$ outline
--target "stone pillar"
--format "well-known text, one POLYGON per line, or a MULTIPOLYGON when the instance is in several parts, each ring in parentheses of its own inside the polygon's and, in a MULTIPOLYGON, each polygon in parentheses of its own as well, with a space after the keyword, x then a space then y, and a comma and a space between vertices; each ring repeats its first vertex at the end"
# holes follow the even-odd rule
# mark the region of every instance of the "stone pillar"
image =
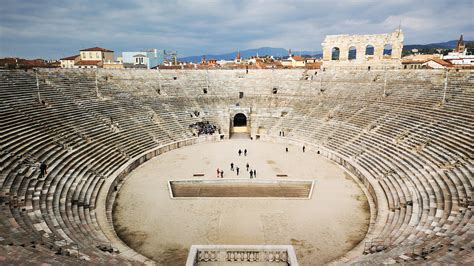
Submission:
POLYGON ((377 43, 375 44, 374 45, 374 57, 373 55, 374 60, 381 60, 383 58, 383 54, 384 44, 377 43))
POLYGON ((392 43, 392 51, 391 58, 394 59, 401 59, 402 53, 402 51, 403 45, 401 45, 398 43, 392 43))
POLYGON ((329 61, 331 60, 332 52, 332 45, 327 43, 323 43, 322 45, 323 49, 323 61, 329 61))
POLYGON ((356 47, 357 51, 356 52, 356 60, 359 61, 364 61, 366 60, 365 53, 366 46, 363 44, 357 44, 356 47))
POLYGON ((348 51, 349 47, 347 45, 343 44, 341 44, 339 48, 339 60, 342 61, 347 61, 348 59, 348 51))
POLYGON ((404 39, 404 35, 402 31, 399 28, 399 30, 393 33, 392 34, 391 38, 392 52, 392 56, 391 54, 392 59, 401 59, 403 46, 404 39))

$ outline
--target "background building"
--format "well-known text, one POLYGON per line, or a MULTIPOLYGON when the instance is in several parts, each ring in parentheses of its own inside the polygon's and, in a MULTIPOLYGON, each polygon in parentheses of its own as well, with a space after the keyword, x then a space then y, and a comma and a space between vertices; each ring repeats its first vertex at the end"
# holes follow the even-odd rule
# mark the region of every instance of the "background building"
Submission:
POLYGON ((176 51, 159 50, 154 48, 149 50, 129 52, 122 52, 122 57, 123 63, 126 68, 145 68, 150 69, 157 68, 159 65, 170 64, 168 63, 175 64, 177 55, 176 51))
POLYGON ((469 54, 463 39, 463 34, 461 34, 460 39, 459 39, 456 47, 453 52, 448 53, 448 55, 443 56, 442 60, 446 60, 449 61, 453 65, 470 67, 474 66, 474 55, 470 54, 469 54))
POLYGON ((76 62, 80 60, 80 55, 73 55, 75 56, 71 56, 63 58, 60 59, 60 67, 63 68, 74 68, 76 62))
POLYGON ((112 64, 116 65, 117 64, 114 60, 114 51, 99 47, 91 47, 93 48, 88 48, 80 50, 80 54, 78 55, 71 56, 60 59, 61 65, 60 63, 61 68, 102 68, 105 63, 112 64))

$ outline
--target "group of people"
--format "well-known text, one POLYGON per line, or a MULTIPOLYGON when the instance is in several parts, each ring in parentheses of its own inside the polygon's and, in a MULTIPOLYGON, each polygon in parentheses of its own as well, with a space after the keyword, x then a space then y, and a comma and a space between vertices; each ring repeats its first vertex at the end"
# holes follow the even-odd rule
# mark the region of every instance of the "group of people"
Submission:
MULTIPOLYGON (((246 170, 249 174, 250 175, 250 179, 256 178, 257 177, 257 173, 256 169, 251 169, 249 163, 247 163, 246 166, 246 170)), ((230 164, 230 169, 231 171, 235 171, 237 176, 238 176, 240 172, 240 168, 237 166, 232 162, 230 164)), ((219 178, 223 178, 224 176, 224 171, 219 168, 217 168, 217 177, 219 178)), ((242 153, 245 156, 247 156, 247 149, 244 149, 242 152, 242 148, 238 150, 238 155, 242 157, 242 153)), ((302 152, 304 153, 306 149, 306 148, 303 144, 302 148, 302 152)), ((286 153, 290 152, 289 151, 288 147, 285 148, 286 153)), ((318 153, 319 155, 319 150, 318 153)))
MULTIPOLYGON (((241 156, 242 155, 242 151, 240 148, 238 151, 238 155, 241 156)), ((247 157, 247 149, 244 149, 243 153, 245 157, 246 155, 247 157)))
MULTIPOLYGON (((252 179, 257 177, 257 173, 256 169, 251 169, 249 163, 247 163, 246 166, 246 170, 249 174, 251 179, 252 179)), ((237 177, 240 173, 240 168, 237 166, 232 162, 230 164, 230 170, 234 172, 235 170, 237 177)), ((216 172, 217 178, 224 178, 224 170, 217 168, 216 172)), ((238 151, 238 155, 241 156, 247 156, 248 151, 246 150, 248 149, 239 149, 238 151)))
MULTIPOLYGON (((257 173, 256 169, 250 169, 250 166, 248 162, 246 165, 246 169, 249 174, 251 179, 257 177, 257 173)), ((240 172, 240 168, 237 166, 232 162, 230 164, 230 169, 231 171, 235 171, 237 176, 238 176, 240 172)), ((224 170, 217 168, 216 172, 217 174, 217 178, 223 178, 224 176, 224 170)))
POLYGON ((209 122, 210 121, 207 121, 203 122, 197 122, 189 126, 190 128, 194 128, 197 132, 197 134, 198 136, 206 134, 207 135, 211 135, 215 133, 217 129, 217 127, 209 122))
POLYGON ((217 178, 223 178, 224 176, 224 171, 219 169, 218 167, 217 170, 217 178))

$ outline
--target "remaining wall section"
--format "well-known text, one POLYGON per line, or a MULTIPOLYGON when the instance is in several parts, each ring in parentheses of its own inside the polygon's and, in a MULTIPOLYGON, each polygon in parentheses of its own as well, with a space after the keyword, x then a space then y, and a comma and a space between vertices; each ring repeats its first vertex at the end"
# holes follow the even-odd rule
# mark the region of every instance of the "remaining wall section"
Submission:
POLYGON ((404 36, 401 30, 398 30, 392 33, 367 35, 349 35, 345 34, 341 35, 328 35, 322 44, 323 52, 323 67, 334 67, 338 66, 343 67, 350 67, 371 66, 377 68, 381 66, 388 66, 392 68, 398 68, 402 66, 400 62, 403 46, 404 36), (391 47, 391 55, 384 55, 384 47, 391 47), (339 54, 337 59, 333 58, 333 49, 338 49, 339 54), (367 53, 366 52, 368 46, 371 52, 367 53), (352 54, 353 58, 350 58, 350 49, 352 54))

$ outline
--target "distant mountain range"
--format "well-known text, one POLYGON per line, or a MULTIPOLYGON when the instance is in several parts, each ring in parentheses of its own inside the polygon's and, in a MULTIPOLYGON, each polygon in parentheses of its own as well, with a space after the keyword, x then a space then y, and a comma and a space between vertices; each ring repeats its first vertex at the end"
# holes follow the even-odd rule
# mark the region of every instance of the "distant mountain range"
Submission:
MULTIPOLYGON (((456 47, 458 40, 452 40, 450 41, 437 43, 425 44, 420 44, 404 45, 403 50, 420 49, 434 49, 438 48, 443 49, 452 49, 456 47)), ((474 41, 465 41, 467 40, 463 41, 466 43, 470 43, 474 41)))
MULTIPOLYGON (((262 48, 250 49, 240 51, 241 58, 249 58, 256 55, 263 56, 267 55, 277 57, 288 57, 288 50, 283 48, 261 47, 262 48)), ((238 51, 222 54, 206 54, 206 59, 227 60, 231 60, 235 59, 238 51)), ((323 52, 317 51, 292 51, 292 54, 297 55, 303 55, 308 57, 313 56, 321 56, 323 52)), ((194 62, 196 63, 201 61, 203 55, 197 55, 195 56, 190 56, 186 57, 178 58, 179 61, 194 62)))
MULTIPOLYGON (((258 54, 260 56, 268 55, 276 57, 288 57, 288 50, 283 48, 261 47, 262 48, 250 49, 240 51, 241 58, 249 58, 258 54)), ((429 49, 436 48, 447 49, 451 49, 456 48, 457 40, 452 40, 450 41, 437 43, 425 44, 420 44, 404 45, 403 50, 422 49, 429 49)), ((227 60, 234 60, 237 54, 237 51, 223 54, 206 54, 206 59, 227 60)), ((321 51, 292 51, 292 54, 296 55, 300 55, 304 57, 314 57, 318 58, 323 56, 321 51)), ((197 55, 193 56, 190 56, 178 58, 179 61, 193 62, 197 63, 201 61, 203 55, 197 55)), ((472 41, 464 41, 467 42, 474 42, 472 41)))

